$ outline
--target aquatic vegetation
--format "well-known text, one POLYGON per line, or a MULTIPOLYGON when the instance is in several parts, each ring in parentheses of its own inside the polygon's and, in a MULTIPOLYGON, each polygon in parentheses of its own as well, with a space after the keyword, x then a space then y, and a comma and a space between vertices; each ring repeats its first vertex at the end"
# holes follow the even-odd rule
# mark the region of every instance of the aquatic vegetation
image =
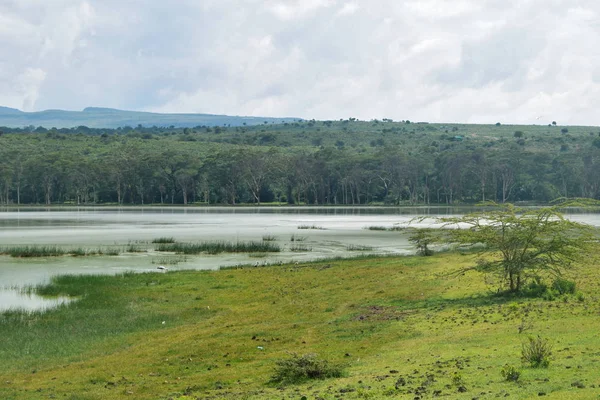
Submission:
POLYGON ((172 237, 160 237, 153 239, 151 243, 155 244, 158 243, 175 243, 175 239, 172 237))
POLYGON ((250 253, 273 252, 280 252, 280 247, 274 243, 253 241, 245 242, 205 241, 206 242, 194 243, 184 243, 160 244, 156 249, 157 251, 168 252, 173 252, 181 254, 195 254, 206 253, 210 254, 229 253, 250 253))

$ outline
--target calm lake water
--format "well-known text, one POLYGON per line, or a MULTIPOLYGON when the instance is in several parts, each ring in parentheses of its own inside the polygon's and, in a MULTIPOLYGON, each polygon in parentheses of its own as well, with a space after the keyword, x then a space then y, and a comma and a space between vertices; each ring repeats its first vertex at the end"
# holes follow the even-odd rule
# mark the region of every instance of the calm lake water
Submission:
MULTIPOLYGON (((277 264, 283 262, 302 262, 322 258, 370 253, 393 254, 409 254, 415 251, 401 232, 367 230, 372 226, 390 227, 407 225, 415 216, 440 216, 459 215, 473 209, 440 207, 381 208, 373 207, 343 208, 312 208, 296 207, 184 208, 176 207, 102 208, 85 207, 81 208, 44 208, 0 209, 0 247, 19 245, 55 245, 66 248, 105 249, 118 249, 124 253, 118 256, 60 257, 23 259, 0 256, 0 310, 20 307, 30 309, 59 304, 53 299, 25 297, 16 288, 48 282, 54 274, 112 274, 130 271, 157 271, 158 265, 166 265, 170 270, 187 269, 217 269, 222 266, 245 264, 277 264), (235 241, 261 241, 264 236, 272 236, 283 251, 258 257, 245 254, 230 254, 191 256, 186 257, 157 253, 150 241, 160 237, 172 237, 179 242, 196 242, 212 240, 235 241), (132 246, 148 250, 140 253, 124 252, 132 246), (320 229, 298 229, 302 226, 318 227, 320 229), (357 251, 351 248, 364 248, 357 251)), ((600 226, 600 214, 583 214, 568 214, 572 219, 600 226)))

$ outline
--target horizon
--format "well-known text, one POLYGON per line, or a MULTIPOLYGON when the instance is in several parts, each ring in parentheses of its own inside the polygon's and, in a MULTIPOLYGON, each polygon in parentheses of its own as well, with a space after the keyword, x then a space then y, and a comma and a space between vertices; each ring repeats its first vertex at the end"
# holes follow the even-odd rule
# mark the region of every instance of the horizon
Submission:
POLYGON ((91 109, 105 110, 136 113, 143 113, 159 115, 211 116, 220 117, 242 118, 255 119, 262 119, 262 118, 274 120, 278 119, 306 121, 314 120, 317 121, 335 121, 348 120, 354 118, 356 122, 365 122, 378 121, 385 122, 384 120, 394 123, 403 123, 407 122, 417 124, 440 124, 469 125, 495 125, 498 123, 505 126, 548 126, 552 125, 561 126, 584 127, 596 127, 600 125, 574 123, 566 124, 562 124, 558 121, 550 121, 546 123, 521 123, 505 122, 499 121, 492 123, 463 122, 459 121, 415 121, 408 119, 397 120, 395 119, 384 117, 379 118, 363 119, 352 117, 333 119, 321 119, 292 116, 278 116, 260 115, 262 116, 226 114, 183 112, 159 112, 138 110, 124 109, 100 106, 87 106, 82 109, 48 109, 33 111, 27 111, 12 107, 0 105, 0 109, 9 109, 17 111, 24 114, 31 114, 49 112, 62 112, 83 113, 91 109))

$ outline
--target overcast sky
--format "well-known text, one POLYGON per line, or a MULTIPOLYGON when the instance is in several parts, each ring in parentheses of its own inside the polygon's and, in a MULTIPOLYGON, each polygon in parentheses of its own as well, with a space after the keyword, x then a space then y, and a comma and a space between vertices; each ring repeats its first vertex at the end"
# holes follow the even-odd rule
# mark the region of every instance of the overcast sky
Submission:
POLYGON ((367 120, 376 118, 409 119, 413 121, 490 123, 548 123, 556 120, 559 124, 600 125, 600 2, 593 0, 353 0, 0 0, 0 105, 33 111, 55 108, 74 110, 97 106, 146 111, 215 113, 219 114, 334 119, 353 117, 367 120))

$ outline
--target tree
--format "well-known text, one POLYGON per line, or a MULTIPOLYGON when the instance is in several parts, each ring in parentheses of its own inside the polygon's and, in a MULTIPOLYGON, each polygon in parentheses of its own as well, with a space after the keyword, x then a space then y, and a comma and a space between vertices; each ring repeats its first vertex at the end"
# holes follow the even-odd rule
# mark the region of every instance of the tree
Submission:
MULTIPOLYGON (((501 284, 511 292, 521 291, 528 279, 545 275, 559 276, 589 253, 594 240, 590 226, 565 219, 559 210, 559 205, 535 209, 522 209, 506 203, 499 210, 469 214, 462 217, 442 218, 447 227, 460 227, 460 229, 449 229, 442 240, 468 247, 477 244, 484 244, 483 254, 490 255, 486 258, 481 258, 473 269, 486 273, 498 274, 501 284)), ((560 207, 566 206, 564 202, 560 207)))
POLYGON ((439 230, 432 229, 428 228, 418 228, 413 230, 410 234, 409 239, 410 242, 416 245, 417 249, 417 254, 424 256, 429 256, 433 255, 433 250, 430 249, 429 246, 436 243, 440 241, 440 234, 439 230))

